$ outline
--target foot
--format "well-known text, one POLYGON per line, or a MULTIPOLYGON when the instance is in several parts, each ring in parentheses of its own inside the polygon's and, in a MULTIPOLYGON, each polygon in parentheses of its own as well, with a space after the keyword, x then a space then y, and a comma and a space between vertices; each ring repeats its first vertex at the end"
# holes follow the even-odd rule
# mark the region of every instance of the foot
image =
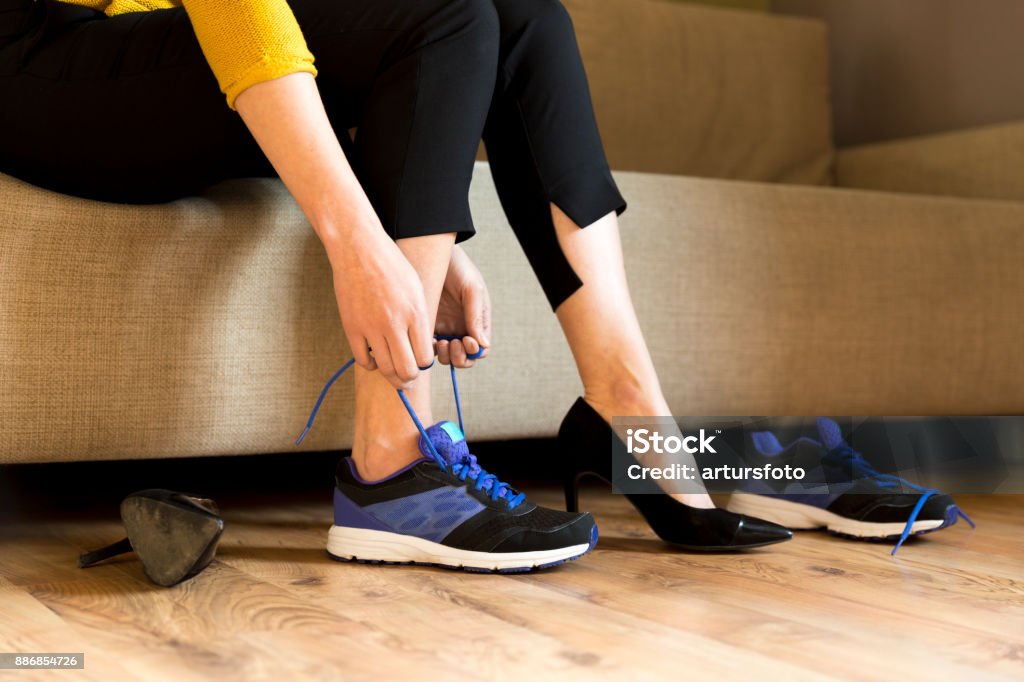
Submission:
MULTIPOLYGON (((671 411, 663 397, 634 390, 620 390, 611 392, 616 397, 605 399, 591 391, 584 395, 584 401, 610 425, 614 417, 633 416, 671 416, 671 411)), ((707 493, 668 493, 671 498, 684 505, 699 509, 712 509, 716 505, 707 493)))
POLYGON ((462 431, 452 422, 441 422, 427 429, 429 444, 421 437, 419 447, 422 457, 382 480, 370 483, 358 475, 351 458, 344 458, 338 466, 334 496, 335 519, 328 538, 327 552, 335 559, 377 563, 428 564, 474 571, 522 572, 554 566, 583 556, 597 544, 597 527, 590 513, 568 513, 536 506, 517 491, 482 469, 468 450, 462 431))
MULTIPOLYGON (((749 549, 778 543, 791 539, 793 532, 776 524, 714 508, 698 508, 681 503, 663 492, 654 482, 648 479, 626 494, 626 498, 640 511, 650 527, 662 539, 684 550, 717 552, 749 549)), ((564 452, 567 508, 574 509, 578 506, 577 485, 581 476, 592 474, 611 482, 615 478, 613 461, 624 463, 632 457, 606 420, 583 399, 579 399, 565 416, 559 431, 559 440, 564 452)))

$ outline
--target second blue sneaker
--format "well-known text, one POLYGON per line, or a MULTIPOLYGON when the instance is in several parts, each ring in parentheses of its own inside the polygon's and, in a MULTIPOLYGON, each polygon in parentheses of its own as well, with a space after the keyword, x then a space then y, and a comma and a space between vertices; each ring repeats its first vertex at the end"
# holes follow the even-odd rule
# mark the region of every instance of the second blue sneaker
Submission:
POLYGON ((754 447, 762 461, 777 466, 789 465, 805 469, 805 479, 798 481, 753 481, 745 485, 745 492, 733 494, 728 506, 729 511, 759 517, 793 529, 826 529, 839 535, 860 539, 896 540, 894 555, 908 536, 933 532, 952 525, 962 516, 973 528, 974 523, 956 504, 951 496, 940 491, 915 485, 897 476, 878 472, 856 451, 843 440, 838 423, 826 418, 817 418, 817 428, 820 439, 800 438, 784 448, 773 433, 766 431, 753 433, 754 447))

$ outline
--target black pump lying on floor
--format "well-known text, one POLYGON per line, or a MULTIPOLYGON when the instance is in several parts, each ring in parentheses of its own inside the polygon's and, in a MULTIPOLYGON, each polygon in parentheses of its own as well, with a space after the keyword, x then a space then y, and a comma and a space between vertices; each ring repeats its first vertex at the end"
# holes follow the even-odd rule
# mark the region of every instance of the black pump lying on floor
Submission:
POLYGON ((80 555, 78 562, 80 568, 86 568, 114 556, 134 551, 142 563, 146 575, 155 583, 162 586, 172 586, 199 574, 212 560, 225 525, 213 500, 198 498, 165 489, 148 489, 131 494, 122 501, 120 512, 128 537, 106 547, 80 555))

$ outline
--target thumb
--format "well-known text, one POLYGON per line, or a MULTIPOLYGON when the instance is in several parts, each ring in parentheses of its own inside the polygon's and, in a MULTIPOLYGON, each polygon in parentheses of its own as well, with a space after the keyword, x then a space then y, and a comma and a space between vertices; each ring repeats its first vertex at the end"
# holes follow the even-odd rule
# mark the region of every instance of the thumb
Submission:
POLYGON ((470 287, 466 294, 463 306, 467 333, 475 339, 484 347, 490 347, 491 325, 490 301, 485 288, 482 286, 470 287))

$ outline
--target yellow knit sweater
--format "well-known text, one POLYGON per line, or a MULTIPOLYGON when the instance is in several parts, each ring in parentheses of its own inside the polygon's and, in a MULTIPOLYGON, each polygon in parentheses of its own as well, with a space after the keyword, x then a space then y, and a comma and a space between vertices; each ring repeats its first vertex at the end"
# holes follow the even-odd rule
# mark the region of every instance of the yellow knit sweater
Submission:
POLYGON ((254 84, 297 72, 316 74, 313 61, 297 22, 286 0, 62 0, 101 11, 110 16, 132 12, 147 11, 184 6, 193 26, 203 52, 231 108, 239 94, 254 84))

